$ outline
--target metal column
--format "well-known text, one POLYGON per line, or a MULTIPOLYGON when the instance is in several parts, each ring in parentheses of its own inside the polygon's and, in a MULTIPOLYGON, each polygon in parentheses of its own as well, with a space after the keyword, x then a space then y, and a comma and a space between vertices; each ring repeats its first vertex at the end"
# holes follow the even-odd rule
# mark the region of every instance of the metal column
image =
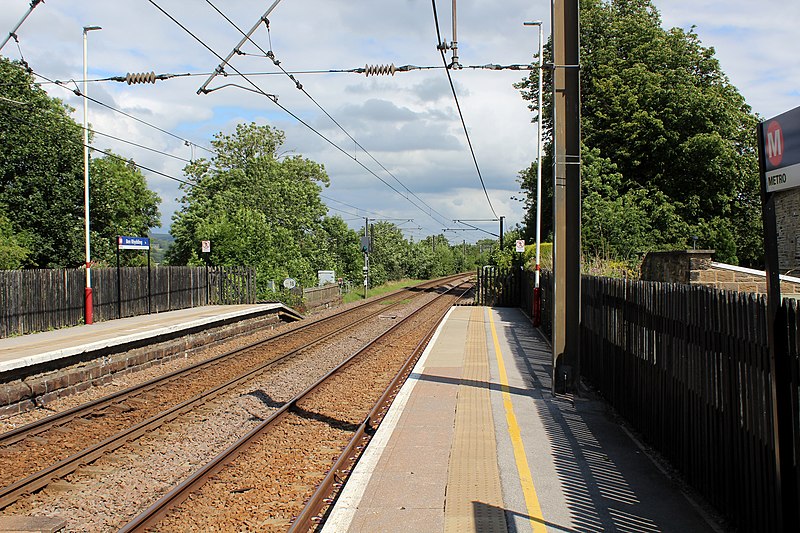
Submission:
POLYGON ((580 372, 580 238, 581 234, 580 111, 579 47, 579 0, 553 0, 552 33, 554 57, 553 71, 554 131, 554 307, 553 326, 553 391, 573 391, 580 372))
POLYGON ((798 481, 795 470, 794 441, 795 400, 792 396, 792 369, 787 336, 787 319, 781 296, 778 248, 778 237, 775 207, 775 193, 767 190, 765 174, 764 122, 757 127, 763 229, 764 233, 767 292, 767 336, 770 360, 774 453, 776 490, 779 497, 778 531, 797 531, 800 526, 800 514, 798 510, 798 481))

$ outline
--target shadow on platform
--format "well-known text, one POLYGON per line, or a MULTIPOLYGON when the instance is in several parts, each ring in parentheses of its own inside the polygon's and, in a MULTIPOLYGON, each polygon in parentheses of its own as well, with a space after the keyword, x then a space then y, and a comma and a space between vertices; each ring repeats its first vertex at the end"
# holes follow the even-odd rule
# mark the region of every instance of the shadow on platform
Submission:
MULTIPOLYGON (((495 309, 500 318, 497 326, 502 329, 527 388, 525 394, 532 397, 552 450, 552 459, 566 502, 574 530, 584 532, 623 531, 647 533, 661 531, 697 531, 696 526, 685 529, 685 525, 701 526, 699 530, 710 531, 708 525, 696 516, 686 522, 671 515, 677 510, 693 510, 674 487, 663 490, 673 482, 662 476, 612 418, 606 405, 601 400, 573 399, 569 396, 551 395, 552 355, 550 345, 528 321, 520 322, 522 314, 518 309, 495 309), (661 501, 659 490, 670 493, 669 503, 661 501), (652 483, 654 475, 660 476, 660 489, 652 483)), ((561 531, 573 531, 557 524, 545 524, 561 531)))

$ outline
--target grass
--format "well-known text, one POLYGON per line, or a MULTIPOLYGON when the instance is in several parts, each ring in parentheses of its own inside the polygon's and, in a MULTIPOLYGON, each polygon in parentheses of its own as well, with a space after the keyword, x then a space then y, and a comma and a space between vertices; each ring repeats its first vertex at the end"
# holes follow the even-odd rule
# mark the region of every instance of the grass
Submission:
MULTIPOLYGON (((368 293, 368 297, 389 293, 398 289, 422 283, 424 280, 405 279, 405 280, 392 281, 377 287, 370 287, 368 293)), ((364 299, 364 294, 363 285, 356 288, 343 296, 343 302, 348 303, 363 299, 364 299)))

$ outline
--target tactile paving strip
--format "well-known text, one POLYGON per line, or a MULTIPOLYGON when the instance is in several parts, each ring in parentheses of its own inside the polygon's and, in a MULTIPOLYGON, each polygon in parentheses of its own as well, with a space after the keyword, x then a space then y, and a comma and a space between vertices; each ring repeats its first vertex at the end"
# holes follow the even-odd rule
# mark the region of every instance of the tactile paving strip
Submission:
POLYGON ((458 392, 454 439, 450 456, 445 504, 445 533, 479 532, 507 532, 499 474, 493 420, 490 401, 490 380, 483 307, 477 307, 472 310, 468 327, 463 372, 458 392))

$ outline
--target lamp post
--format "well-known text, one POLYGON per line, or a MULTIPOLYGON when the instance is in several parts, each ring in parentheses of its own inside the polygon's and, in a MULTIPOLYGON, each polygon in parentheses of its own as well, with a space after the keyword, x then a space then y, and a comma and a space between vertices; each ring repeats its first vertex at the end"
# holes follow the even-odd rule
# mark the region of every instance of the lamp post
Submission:
POLYGON ((93 324, 93 319, 91 272, 90 231, 89 187, 89 183, 88 109, 87 90, 87 32, 95 30, 101 30, 100 26, 83 26, 83 133, 84 155, 84 198, 85 220, 85 259, 86 277, 85 300, 85 324, 93 324))
POLYGON ((541 194, 542 168, 542 108, 543 74, 542 70, 543 38, 542 21, 540 21, 525 22, 524 26, 538 26, 538 55, 539 59, 538 72, 538 109, 537 132, 537 179, 536 212, 535 278, 534 291, 534 299, 533 320, 535 327, 541 324, 541 299, 540 276, 541 213, 542 192, 541 194))

